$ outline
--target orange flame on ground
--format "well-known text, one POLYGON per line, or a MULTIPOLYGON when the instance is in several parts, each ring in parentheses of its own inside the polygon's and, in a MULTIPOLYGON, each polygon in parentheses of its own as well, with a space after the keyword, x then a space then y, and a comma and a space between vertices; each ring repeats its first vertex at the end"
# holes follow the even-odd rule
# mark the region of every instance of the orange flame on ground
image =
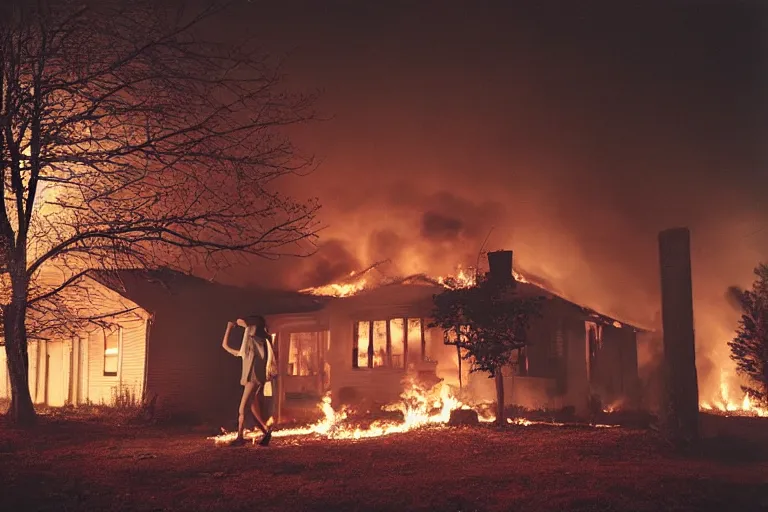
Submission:
MULTIPOLYGON (((471 408, 454 397, 449 386, 441 383, 429 390, 413 383, 401 394, 401 401, 386 405, 382 409, 388 411, 400 411, 403 415, 403 422, 383 421, 375 421, 366 429, 344 423, 349 415, 345 407, 336 412, 332 407, 330 393, 323 397, 320 407, 324 417, 314 425, 298 428, 275 430, 272 437, 316 435, 334 439, 360 439, 376 437, 405 432, 431 424, 444 424, 449 422, 451 411, 461 408, 471 408)), ((227 433, 211 438, 218 444, 228 443, 236 437, 236 433, 227 433)), ((254 440, 259 437, 260 432, 245 432, 245 438, 254 440)), ((494 416, 482 416, 478 410, 479 420, 485 422, 496 421, 494 416)))
MULTIPOLYGON (((453 395, 450 386, 440 383, 428 390, 414 382, 401 394, 401 401, 384 406, 381 410, 392 411, 401 411, 404 421, 379 420, 372 423, 365 429, 347 423, 348 415, 346 408, 336 411, 332 408, 330 393, 323 397, 319 406, 324 416, 317 424, 304 427, 275 430, 272 437, 317 436, 332 439, 341 439, 356 440, 379 437, 406 432, 430 425, 444 425, 449 422, 452 411, 459 409, 471 409, 477 412, 479 421, 485 423, 495 422, 496 416, 486 413, 484 408, 463 403, 453 395)), ((507 418, 507 423, 522 426, 538 425, 563 426, 564 423, 533 421, 521 418, 507 418)), ((206 438, 215 441, 216 445, 227 444, 236 438, 236 432, 226 432, 220 435, 206 438)), ((245 431, 244 437, 255 443, 261 436, 260 431, 245 431)), ((615 425, 593 425, 593 427, 612 427, 615 425)))
POLYGON ((760 407, 752 403, 749 395, 745 394, 742 399, 732 397, 729 386, 726 380, 726 374, 724 370, 721 371, 720 396, 711 402, 705 401, 701 401, 699 406, 702 411, 729 415, 768 417, 768 408, 760 407))

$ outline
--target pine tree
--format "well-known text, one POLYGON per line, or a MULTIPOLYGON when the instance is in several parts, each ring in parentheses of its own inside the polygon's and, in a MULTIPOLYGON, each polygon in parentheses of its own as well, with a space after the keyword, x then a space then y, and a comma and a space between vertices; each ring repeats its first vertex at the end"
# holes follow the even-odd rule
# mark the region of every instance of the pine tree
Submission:
POLYGON ((758 400, 763 403, 768 403, 768 265, 760 264, 755 270, 756 279, 752 285, 752 289, 740 292, 738 297, 742 311, 742 315, 735 338, 728 343, 731 350, 731 357, 737 364, 737 371, 748 378, 748 384, 742 388, 750 397, 758 400))

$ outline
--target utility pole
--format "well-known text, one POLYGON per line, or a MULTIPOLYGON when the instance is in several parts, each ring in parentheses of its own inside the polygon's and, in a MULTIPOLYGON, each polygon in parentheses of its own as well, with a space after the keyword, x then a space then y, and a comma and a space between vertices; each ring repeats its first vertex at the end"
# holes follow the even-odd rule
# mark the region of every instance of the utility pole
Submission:
POLYGON ((662 409, 662 422, 666 436, 677 446, 682 447, 687 446, 696 441, 699 435, 699 421, 697 372, 695 362, 695 342, 692 295, 692 280, 690 250, 690 231, 686 228, 672 228, 659 233, 659 247, 661 286, 664 363, 665 400, 662 409))

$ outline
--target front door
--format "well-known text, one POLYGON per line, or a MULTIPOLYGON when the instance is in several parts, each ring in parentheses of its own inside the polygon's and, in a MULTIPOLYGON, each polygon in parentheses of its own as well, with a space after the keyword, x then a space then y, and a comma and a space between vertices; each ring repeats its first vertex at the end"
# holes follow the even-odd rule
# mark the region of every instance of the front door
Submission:
POLYGON ((65 405, 68 393, 68 387, 65 383, 64 358, 64 342, 49 342, 47 345, 47 360, 46 399, 48 405, 58 407, 65 405))

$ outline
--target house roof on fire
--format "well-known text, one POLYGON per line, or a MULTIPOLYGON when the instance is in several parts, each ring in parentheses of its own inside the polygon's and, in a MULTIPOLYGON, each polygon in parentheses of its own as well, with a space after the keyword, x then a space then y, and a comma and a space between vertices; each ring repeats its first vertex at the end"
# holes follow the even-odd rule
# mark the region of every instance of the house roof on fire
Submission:
MULTIPOLYGON (((567 298, 560 292, 553 291, 552 286, 544 281, 525 276, 525 281, 517 280, 517 290, 523 296, 543 296, 550 299, 555 299, 577 308, 587 315, 602 323, 614 325, 620 324, 636 331, 644 332, 648 330, 614 317, 609 316, 587 306, 575 302, 567 298)), ((389 278, 377 287, 367 288, 355 296, 361 295, 374 290, 388 287, 417 285, 439 288, 445 288, 439 281, 422 273, 399 278, 389 278)))
POLYGON ((130 300, 150 312, 154 312, 172 302, 182 303, 186 300, 202 301, 219 306, 231 304, 245 313, 267 315, 283 313, 311 312, 322 309, 331 298, 311 295, 298 292, 250 287, 242 287, 223 284, 166 268, 155 270, 138 269, 113 271, 95 271, 89 274, 92 278, 130 300))

